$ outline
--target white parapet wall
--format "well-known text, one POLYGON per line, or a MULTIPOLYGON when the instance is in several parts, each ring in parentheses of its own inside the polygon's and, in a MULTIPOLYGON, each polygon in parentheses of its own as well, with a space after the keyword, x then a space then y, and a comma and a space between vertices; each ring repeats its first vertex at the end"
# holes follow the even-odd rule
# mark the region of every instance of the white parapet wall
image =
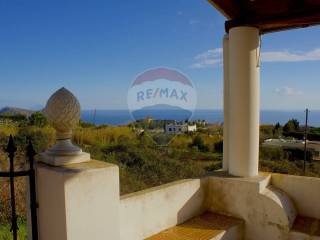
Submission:
POLYGON ((320 178, 308 177, 302 176, 298 176, 283 174, 272 174, 272 185, 273 185, 287 193, 291 198, 295 204, 295 206, 299 215, 320 219, 320 206, 319 202, 320 198, 320 178))
POLYGON ((120 240, 142 240, 169 228, 182 223, 206 211, 228 215, 245 220, 245 231, 243 239, 254 240, 287 239, 296 216, 300 215, 320 219, 320 206, 317 202, 320 198, 320 178, 316 178, 268 173, 260 173, 259 176, 246 178, 229 176, 222 172, 216 175, 199 179, 190 179, 178 181, 130 194, 122 196, 120 200, 120 240))
POLYGON ((207 211, 233 216, 244 220, 245 224, 243 240, 263 240, 288 239, 292 225, 297 215, 320 219, 320 206, 318 202, 320 198, 320 178, 315 178, 280 174, 262 173, 258 176, 246 178, 230 176, 224 172, 217 172, 210 176, 199 179, 185 179, 119 197, 119 176, 118 167, 112 164, 91 160, 90 162, 74 164, 63 166, 51 166, 41 163, 37 164, 37 191, 39 206, 38 212, 39 224, 39 238, 47 240, 79 240, 83 239, 130 240, 142 240, 186 221, 207 211))
POLYGON ((190 179, 178 181, 168 184, 163 185, 138 192, 122 196, 120 202, 120 240, 140 240, 153 235, 161 231, 186 221, 195 216, 203 212, 204 208, 204 202, 206 198, 206 178, 202 179, 190 179))

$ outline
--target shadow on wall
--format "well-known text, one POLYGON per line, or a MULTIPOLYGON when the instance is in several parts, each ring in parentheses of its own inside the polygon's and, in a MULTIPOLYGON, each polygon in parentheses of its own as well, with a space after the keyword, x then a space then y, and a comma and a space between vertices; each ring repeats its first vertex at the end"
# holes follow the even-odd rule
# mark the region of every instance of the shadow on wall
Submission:
POLYGON ((178 212, 177 215, 177 224, 181 224, 190 219, 201 214, 207 210, 205 206, 206 206, 205 201, 206 203, 207 195, 207 178, 200 179, 201 183, 201 188, 198 189, 185 203, 178 212), (200 205, 199 202, 199 197, 202 198, 202 202, 200 205))

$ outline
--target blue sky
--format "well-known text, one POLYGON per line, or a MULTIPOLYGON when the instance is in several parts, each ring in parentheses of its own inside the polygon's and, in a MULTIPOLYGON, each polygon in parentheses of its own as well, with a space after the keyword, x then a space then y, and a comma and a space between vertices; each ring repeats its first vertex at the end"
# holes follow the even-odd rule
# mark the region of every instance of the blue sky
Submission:
MULTIPOLYGON (((135 76, 147 69, 162 66, 178 69, 192 79, 198 91, 198 108, 222 108, 222 86, 221 45, 224 32, 224 18, 205 0, 164 0, 160 1, 150 0, 124 1, 108 0, 39 1, 33 0, 0 0, 0 107, 11 106, 34 108, 45 105, 47 98, 57 89, 64 86, 71 90, 79 99, 83 109, 125 109, 127 105, 127 91, 135 76)), ((320 26, 303 29, 270 34, 262 36, 263 61, 261 68, 261 109, 281 109, 282 110, 311 108, 320 110, 320 26)))

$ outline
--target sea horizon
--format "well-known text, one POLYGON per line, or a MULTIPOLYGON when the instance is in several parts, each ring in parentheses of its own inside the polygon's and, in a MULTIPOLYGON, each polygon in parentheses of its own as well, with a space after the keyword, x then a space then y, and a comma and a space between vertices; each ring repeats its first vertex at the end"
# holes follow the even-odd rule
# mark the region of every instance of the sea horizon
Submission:
MULTIPOLYGON (((103 109, 96 110, 92 109, 82 110, 81 116, 81 120, 99 125, 105 124, 110 125, 126 125, 135 120, 130 113, 128 109, 103 109)), ((267 110, 260 110, 260 125, 271 124, 275 124, 278 122, 283 125, 289 120, 293 118, 297 119, 300 123, 300 125, 305 125, 305 110, 267 110)), ((204 120, 212 124, 219 124, 223 123, 223 109, 196 109, 189 121, 204 120)), ((310 110, 309 117, 308 125, 315 127, 320 127, 320 110, 310 110)), ((175 119, 174 115, 167 114, 161 115, 161 119, 174 120, 180 121, 184 119, 175 119)))

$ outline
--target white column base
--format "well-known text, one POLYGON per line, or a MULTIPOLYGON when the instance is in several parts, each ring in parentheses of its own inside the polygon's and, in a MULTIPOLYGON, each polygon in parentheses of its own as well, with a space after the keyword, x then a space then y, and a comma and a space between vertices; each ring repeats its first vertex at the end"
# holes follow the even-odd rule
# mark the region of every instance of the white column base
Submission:
POLYGON ((78 163, 89 162, 90 160, 90 154, 85 152, 81 152, 75 155, 70 155, 62 156, 64 155, 59 156, 55 155, 46 152, 40 154, 40 161, 49 165, 56 166, 62 166, 70 164, 78 163))
POLYGON ((79 147, 73 145, 70 139, 65 139, 63 140, 57 140, 57 143, 52 147, 45 152, 40 154, 40 161, 47 164, 54 166, 61 166, 69 164, 79 163, 86 162, 90 161, 90 154, 82 151, 79 147))

